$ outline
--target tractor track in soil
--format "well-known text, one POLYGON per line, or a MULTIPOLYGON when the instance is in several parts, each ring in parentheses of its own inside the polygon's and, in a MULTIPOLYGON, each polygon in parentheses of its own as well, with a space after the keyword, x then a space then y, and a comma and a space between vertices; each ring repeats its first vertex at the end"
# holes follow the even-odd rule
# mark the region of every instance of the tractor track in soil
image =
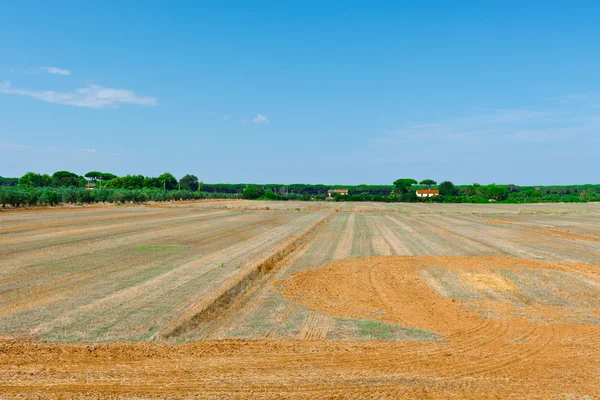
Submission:
MULTIPOLYGON (((91 208, 16 212, 3 213, 10 225, 0 227, 0 243, 7 246, 0 264, 0 294, 10 294, 14 308, 6 313, 48 305, 59 310, 37 322, 38 330, 60 329, 78 332, 85 341, 87 324, 105 318, 109 329, 151 342, 61 343, 27 340, 27 331, 0 340, 0 398, 308 398, 600 398, 600 311, 597 300, 600 281, 599 247, 578 230, 578 223, 591 232, 600 225, 578 222, 599 211, 591 206, 579 215, 575 205, 544 211, 544 207, 482 205, 473 212, 468 206, 421 205, 317 204, 274 203, 270 212, 259 203, 223 202, 213 205, 193 203, 163 207, 91 208), (161 244, 161 240, 184 250, 172 256, 179 270, 165 271, 151 279, 101 296, 94 281, 118 273, 115 277, 128 279, 135 274, 95 262, 81 264, 87 254, 106 255, 111 263, 124 256, 129 267, 141 268, 142 254, 128 255, 134 245, 161 244), (435 340, 334 340, 338 321, 367 321, 432 333, 435 340), (156 296, 175 307, 153 336, 139 336, 128 324, 151 318, 156 296), (521 280, 520 290, 531 290, 542 298, 564 300, 565 307, 539 303, 527 293, 509 292, 521 280), (91 289, 97 298, 65 308, 65 301, 91 289), (47 259, 80 266, 74 270, 44 270, 47 259), (513 285, 499 285, 502 270, 512 273, 513 285), (29 301, 17 292, 24 285, 33 290, 29 301), (462 289, 478 293, 453 298, 462 289), (494 224, 508 214, 509 222, 494 224), (217 266, 221 260, 228 260, 228 267, 217 266)), ((159 257, 147 263, 160 265, 159 257)))
MULTIPOLYGON (((481 376, 493 377, 510 376, 513 370, 521 371, 529 365, 545 362, 552 365, 552 357, 568 359, 570 355, 561 345, 570 330, 583 333, 580 337, 587 350, 585 355, 578 354, 574 359, 585 359, 590 366, 600 359, 596 339, 600 332, 600 327, 589 325, 576 325, 565 328, 564 323, 559 325, 561 334, 557 333, 557 325, 514 316, 510 312, 494 317, 486 318, 479 316, 469 323, 466 309, 444 313, 444 308, 449 307, 451 303, 430 301, 435 294, 431 288, 429 294, 423 294, 429 288, 417 285, 409 276, 419 269, 441 259, 444 263, 461 264, 460 257, 453 261, 451 257, 416 257, 413 262, 410 257, 366 257, 361 259, 333 262, 319 269, 302 272, 294 276, 284 287, 283 294, 313 310, 344 317, 360 318, 368 308, 380 307, 386 310, 381 321, 398 323, 402 325, 430 329, 442 335, 442 340, 434 343, 406 343, 403 347, 403 355, 400 361, 395 354, 380 355, 378 362, 389 365, 388 372, 398 369, 434 371, 440 379, 452 381, 481 376), (430 304, 440 321, 434 321, 424 316, 427 312, 427 307, 415 309, 413 317, 408 318, 403 308, 414 306, 396 293, 410 291, 420 294, 415 294, 424 304, 430 304), (366 269, 363 280, 369 281, 369 289, 363 287, 359 290, 372 292, 376 299, 367 305, 356 290, 357 281, 345 282, 339 276, 350 276, 349 269, 355 270, 366 269), (441 320, 445 318, 452 319, 453 312, 465 314, 448 323, 441 320), (403 281, 406 286, 390 285, 394 280, 403 281), (331 293, 336 293, 339 304, 335 305, 331 293), (414 262, 413 269, 405 268, 407 263, 414 262), (323 273, 323 284, 318 276, 323 273), (353 296, 361 298, 353 302, 353 296)), ((516 263, 518 259, 497 257, 497 265, 516 263)), ((535 314, 537 306, 531 305, 529 312, 535 314)), ((586 369, 588 374, 594 371, 594 367, 586 369)), ((476 262, 477 257, 471 257, 470 263, 476 262)), ((494 260, 488 257, 487 263, 494 260)), ((588 266, 591 270, 597 267, 588 266)), ((536 267, 542 268, 542 263, 536 267)))

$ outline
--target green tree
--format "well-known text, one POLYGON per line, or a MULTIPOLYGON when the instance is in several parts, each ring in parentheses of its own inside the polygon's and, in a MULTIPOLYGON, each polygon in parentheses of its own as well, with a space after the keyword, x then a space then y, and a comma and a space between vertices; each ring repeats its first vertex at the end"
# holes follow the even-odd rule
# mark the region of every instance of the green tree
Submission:
POLYGON ((476 192, 473 186, 471 185, 467 185, 460 188, 460 195, 467 196, 471 196, 475 194, 476 192))
POLYGON ((109 181, 113 179, 117 178, 117 176, 113 174, 109 173, 102 173, 100 179, 104 181, 109 181))
POLYGON ((431 188, 430 187, 437 184, 437 182, 431 179, 427 179, 423 180, 418 184, 427 186, 427 188, 431 188))
POLYGON ((96 182, 96 180, 101 179, 102 179, 102 177, 103 173, 96 171, 90 171, 84 175, 85 177, 90 179, 96 182))
POLYGON ((15 186, 19 183, 19 179, 17 178, 9 178, 1 177, 0 175, 0 187, 5 186, 15 186))
POLYGON ((19 185, 23 186, 34 187, 41 187, 42 185, 42 179, 43 181, 42 175, 32 172, 27 172, 26 174, 22 176, 19 180, 19 185))
POLYGON ((509 191, 503 186, 493 185, 491 185, 487 187, 486 192, 487 197, 490 199, 499 201, 504 200, 508 197, 509 191))
POLYGON ((453 196, 456 194, 456 190, 455 186, 452 182, 448 181, 444 181, 439 185, 439 189, 440 195, 447 196, 453 196))
POLYGON ((257 199, 263 196, 264 192, 265 191, 261 188, 253 187, 248 187, 243 191, 242 196, 245 199, 257 199))
POLYGON ((96 171, 90 171, 83 176, 90 179, 96 184, 98 179, 100 182, 102 182, 103 173, 96 171))
POLYGON ((53 177, 55 186, 59 187, 64 186, 68 187, 71 186, 80 186, 85 184, 85 179, 80 180, 81 177, 74 173, 67 171, 57 171, 51 176, 53 177))
POLYGON ((176 188, 178 184, 178 182, 176 178, 170 173, 167 172, 162 174, 157 177, 161 184, 161 188, 168 190, 172 190, 176 188))
MULTIPOLYGON (((144 186, 145 177, 143 175, 139 174, 137 175, 127 175, 123 177, 120 178, 121 184, 122 182, 122 187, 126 189, 142 189, 144 186)), ((173 186, 173 189, 176 184, 176 180, 173 186)))
POLYGON ((525 197, 534 198, 539 198, 543 197, 542 193, 538 192, 540 191, 532 190, 529 190, 522 192, 525 197))
POLYGON ((143 180, 143 188, 163 188, 163 182, 158 179, 160 178, 152 177, 145 177, 143 180))
POLYGON ((42 183, 41 181, 42 187, 49 187, 53 186, 54 182, 54 181, 53 177, 48 175, 49 174, 43 174, 41 177, 42 183))
POLYGON ((277 200, 278 198, 278 197, 274 192, 270 190, 266 190, 263 195, 262 198, 269 200, 277 200))
POLYGON ((194 191, 198 190, 199 186, 199 182, 197 176, 193 175, 186 174, 185 176, 181 178, 179 182, 181 190, 187 190, 194 191))
POLYGON ((402 178, 392 182, 395 187, 397 193, 408 193, 408 190, 409 192, 411 186, 416 184, 419 183, 415 180, 410 178, 402 178))
POLYGON ((52 206, 56 205, 61 202, 61 197, 59 193, 58 193, 56 189, 46 188, 44 188, 39 200, 40 203, 52 206))

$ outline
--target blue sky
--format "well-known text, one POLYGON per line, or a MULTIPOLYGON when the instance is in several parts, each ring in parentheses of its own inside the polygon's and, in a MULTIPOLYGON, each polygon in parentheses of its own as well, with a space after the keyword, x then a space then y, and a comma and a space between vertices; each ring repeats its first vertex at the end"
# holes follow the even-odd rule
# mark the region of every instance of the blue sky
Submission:
POLYGON ((91 2, 72 1, 50 2, 20 0, 1 2, 0 13, 0 176, 20 176, 28 170, 47 173, 65 169, 82 174, 93 169, 117 174, 138 173, 154 176, 169 170, 178 177, 191 172, 206 182, 387 184, 399 177, 485 183, 546 184, 598 183, 600 132, 600 6, 597 1, 412 2, 316 1, 291 2, 113 1, 91 2))

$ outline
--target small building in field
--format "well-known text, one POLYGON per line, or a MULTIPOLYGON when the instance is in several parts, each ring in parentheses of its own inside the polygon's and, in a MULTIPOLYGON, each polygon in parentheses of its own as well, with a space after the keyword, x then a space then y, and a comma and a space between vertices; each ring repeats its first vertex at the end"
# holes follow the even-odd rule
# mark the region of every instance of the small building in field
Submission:
POLYGON ((87 183, 85 186, 86 189, 91 190, 92 190, 96 188, 96 184, 94 183, 87 183))
POLYGON ((417 197, 429 197, 438 196, 439 194, 439 190, 435 189, 424 189, 422 190, 417 190, 416 193, 417 197))
POLYGON ((331 197, 337 194, 343 195, 341 196, 348 195, 348 189, 329 189, 328 192, 328 196, 330 199, 331 197))

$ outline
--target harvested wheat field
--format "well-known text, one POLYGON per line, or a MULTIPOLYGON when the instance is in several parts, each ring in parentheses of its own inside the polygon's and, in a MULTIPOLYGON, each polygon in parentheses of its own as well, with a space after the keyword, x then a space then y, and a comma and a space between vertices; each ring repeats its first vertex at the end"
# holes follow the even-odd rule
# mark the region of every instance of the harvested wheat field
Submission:
POLYGON ((0 398, 501 398, 600 399, 600 204, 475 205, 221 201, 207 202, 0 211, 0 398))

